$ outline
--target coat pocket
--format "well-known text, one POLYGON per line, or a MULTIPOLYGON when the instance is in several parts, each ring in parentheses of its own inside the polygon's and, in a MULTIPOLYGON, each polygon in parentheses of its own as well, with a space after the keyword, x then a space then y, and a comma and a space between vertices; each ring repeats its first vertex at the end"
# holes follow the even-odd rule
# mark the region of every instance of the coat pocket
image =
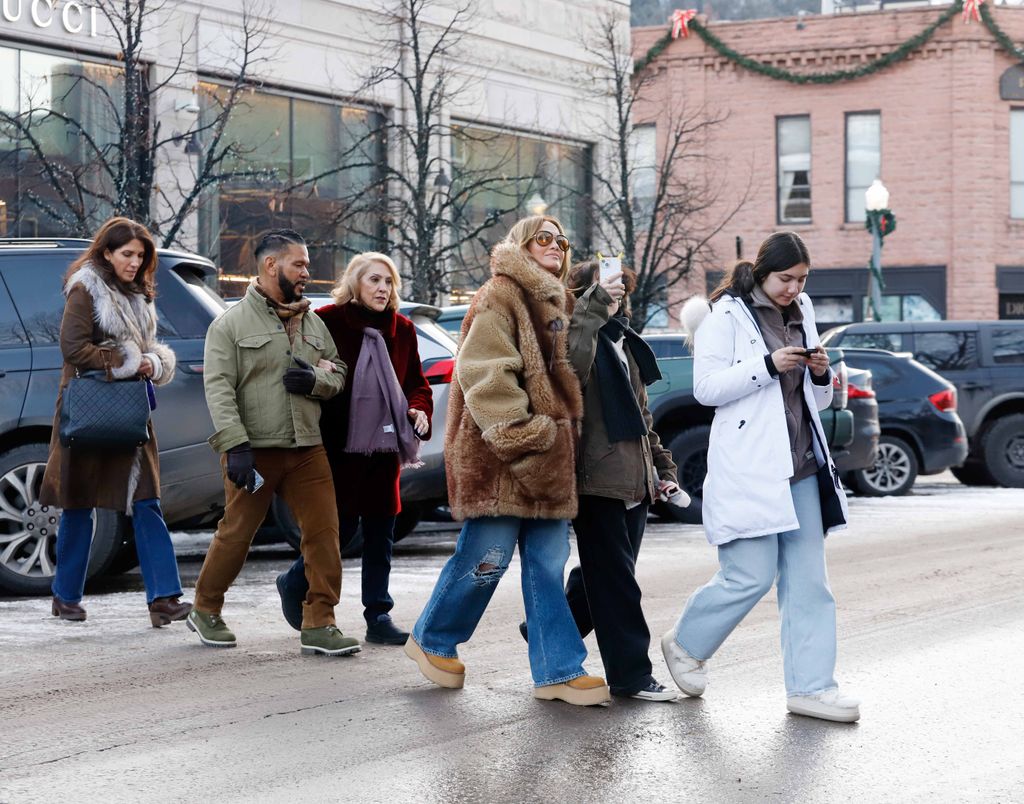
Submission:
POLYGON ((237 342, 239 358, 238 395, 239 405, 247 427, 253 427, 265 414, 269 400, 264 397, 271 367, 270 357, 272 336, 268 334, 259 334, 243 337, 237 342))
POLYGON ((554 445, 548 451, 528 453, 512 461, 509 465, 509 470, 515 482, 527 500, 539 502, 562 502, 574 495, 573 480, 575 475, 574 458, 574 439, 571 422, 565 420, 556 420, 557 430, 554 445))

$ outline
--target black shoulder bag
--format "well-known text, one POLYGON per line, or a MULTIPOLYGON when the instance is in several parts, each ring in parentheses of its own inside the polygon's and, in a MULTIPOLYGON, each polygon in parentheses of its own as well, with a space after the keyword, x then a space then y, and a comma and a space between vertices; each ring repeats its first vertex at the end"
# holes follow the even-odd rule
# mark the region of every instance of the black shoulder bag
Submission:
POLYGON ((150 399, 146 381, 139 379, 113 380, 107 367, 107 371, 92 371, 76 374, 64 389, 59 422, 59 440, 63 447, 70 448, 101 449, 120 451, 132 450, 149 442, 150 399))

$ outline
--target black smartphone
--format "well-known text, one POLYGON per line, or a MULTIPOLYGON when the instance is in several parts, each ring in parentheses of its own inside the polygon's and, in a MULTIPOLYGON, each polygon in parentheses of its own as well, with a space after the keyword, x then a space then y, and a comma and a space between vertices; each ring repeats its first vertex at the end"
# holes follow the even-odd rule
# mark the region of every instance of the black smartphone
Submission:
POLYGON ((802 351, 803 356, 808 358, 813 356, 818 353, 816 349, 806 349, 802 351))

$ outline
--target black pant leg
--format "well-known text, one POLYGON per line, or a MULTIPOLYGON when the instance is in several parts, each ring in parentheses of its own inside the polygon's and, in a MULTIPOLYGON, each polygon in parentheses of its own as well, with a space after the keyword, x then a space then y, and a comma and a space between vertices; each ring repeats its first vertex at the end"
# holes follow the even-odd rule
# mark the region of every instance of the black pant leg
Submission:
POLYGON ((641 592, 635 578, 635 559, 643 531, 643 505, 627 511, 624 501, 586 495, 580 497, 579 514, 574 522, 586 596, 608 682, 614 694, 630 695, 651 682, 652 665, 649 658, 650 634, 641 606, 641 592))
POLYGON ((566 585, 565 592, 569 607, 581 637, 585 638, 594 629, 581 567, 577 566, 570 571, 566 585))
POLYGON ((376 621, 378 616, 389 613, 395 604, 389 593, 389 580, 391 565, 395 516, 362 516, 363 544, 361 587, 364 617, 368 623, 376 621))

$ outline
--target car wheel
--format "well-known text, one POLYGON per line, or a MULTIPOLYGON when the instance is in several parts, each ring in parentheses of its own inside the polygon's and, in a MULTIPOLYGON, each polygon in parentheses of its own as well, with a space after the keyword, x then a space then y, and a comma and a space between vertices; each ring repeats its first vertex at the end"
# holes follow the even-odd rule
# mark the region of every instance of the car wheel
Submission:
POLYGON ((962 484, 969 486, 993 486, 997 484, 985 465, 978 462, 969 461, 958 467, 952 467, 950 471, 962 484))
POLYGON ((677 474, 678 482, 691 498, 697 499, 702 496, 703 484, 707 471, 707 455, 711 428, 705 424, 682 431, 667 444, 677 466, 677 474))
POLYGON ((882 435, 879 440, 875 461, 871 468, 854 470, 853 475, 858 492, 870 496, 889 496, 906 494, 914 484, 919 471, 919 463, 913 449, 903 440, 894 436, 882 435))
MULTIPOLYGON (((37 443, 20 446, 0 454, 0 594, 49 595, 56 566, 56 544, 61 510, 55 507, 38 505, 38 498, 49 450, 46 444, 37 443)), ((107 571, 124 541, 118 516, 115 512, 99 509, 93 512, 94 531, 87 574, 87 579, 107 571)))
MULTIPOLYGON (((299 551, 301 540, 301 531, 297 522, 288 505, 279 495, 275 495, 271 504, 271 512, 281 536, 295 551, 299 551)), ((342 558, 354 558, 362 555, 363 538, 360 526, 346 545, 342 548, 341 553, 342 558)))
POLYGON ((1003 486, 1018 488, 1024 487, 1024 414, 1014 414, 1000 418, 986 430, 982 442, 982 452, 986 467, 998 484, 1003 486))

